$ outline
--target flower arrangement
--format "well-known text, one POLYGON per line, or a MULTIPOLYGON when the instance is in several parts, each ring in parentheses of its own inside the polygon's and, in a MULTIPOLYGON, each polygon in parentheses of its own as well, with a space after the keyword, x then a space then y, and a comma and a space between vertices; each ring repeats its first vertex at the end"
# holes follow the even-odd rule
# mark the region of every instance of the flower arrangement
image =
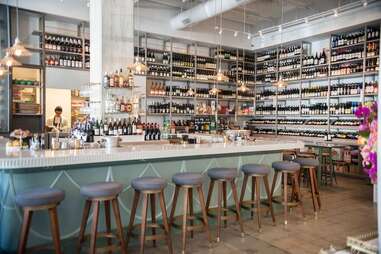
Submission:
POLYGON ((357 108, 355 112, 356 117, 362 120, 359 129, 359 142, 361 151, 361 155, 363 159, 362 165, 364 170, 369 176, 373 183, 376 183, 377 177, 377 102, 371 102, 373 103, 368 103, 357 108))

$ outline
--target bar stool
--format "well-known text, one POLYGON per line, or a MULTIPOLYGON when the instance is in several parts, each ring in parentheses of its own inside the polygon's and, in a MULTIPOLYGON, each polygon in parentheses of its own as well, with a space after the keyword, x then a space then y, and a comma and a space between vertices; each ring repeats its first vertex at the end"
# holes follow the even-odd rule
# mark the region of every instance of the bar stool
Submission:
POLYGON ((240 206, 242 207, 244 203, 251 204, 251 218, 255 217, 254 216, 254 212, 258 213, 257 214, 258 230, 261 231, 260 212, 261 212, 260 208, 261 204, 260 197, 260 180, 263 180, 268 199, 269 208, 272 218, 274 226, 275 224, 275 218, 271 201, 272 199, 269 186, 268 175, 271 169, 264 165, 256 164, 246 164, 241 167, 241 170, 244 174, 243 184, 242 186, 240 198, 240 206), (246 189, 247 183, 251 176, 252 183, 251 200, 247 201, 243 201, 246 189), (256 208, 253 206, 256 205, 256 208))
POLYGON ((205 207, 205 203, 204 196, 202 188, 202 175, 197 173, 184 172, 186 173, 178 173, 173 176, 172 180, 176 186, 174 196, 169 222, 171 227, 174 223, 174 218, 177 201, 180 190, 184 189, 183 213, 182 236, 182 253, 185 253, 186 245, 186 235, 187 231, 191 231, 191 238, 193 238, 193 233, 195 229, 204 228, 208 238, 210 244, 211 242, 211 236, 209 230, 208 224, 207 213, 205 207), (193 225, 195 218, 193 208, 193 189, 197 190, 199 196, 199 200, 202 214, 202 218, 201 219, 202 225, 193 225), (188 220, 190 220, 190 226, 186 225, 188 220), (189 210, 189 216, 188 213, 188 208, 189 210))
POLYGON ((32 216, 35 211, 48 210, 50 219, 51 226, 51 230, 55 251, 56 254, 61 254, 61 248, 59 226, 57 215, 57 207, 60 203, 65 197, 64 191, 58 189, 52 188, 36 188, 17 194, 15 200, 18 206, 22 207, 23 211, 23 217, 22 228, 20 233, 20 237, 18 249, 18 254, 22 254, 25 253, 27 242, 28 235, 31 223, 32 216))
POLYGON ((113 182, 98 182, 90 184, 81 187, 80 190, 81 195, 85 196, 86 200, 81 222, 78 245, 78 253, 80 253, 81 247, 85 239, 85 232, 90 210, 93 205, 93 216, 91 230, 89 253, 94 254, 98 251, 103 252, 107 251, 110 253, 120 247, 121 253, 126 254, 126 245, 123 236, 123 230, 117 196, 123 191, 123 186, 121 183, 113 182), (98 225, 100 205, 102 201, 104 204, 105 212, 106 232, 102 233, 98 233, 98 225), (115 219, 118 237, 111 233, 110 203, 111 203, 115 219), (107 238, 107 247, 96 248, 96 241, 98 237, 103 237, 107 238), (121 243, 112 245, 112 238, 117 238, 121 243))
MULTIPOLYGON (((300 191, 298 175, 300 171, 300 164, 290 161, 279 161, 272 163, 272 168, 274 168, 275 172, 273 179, 271 191, 271 198, 274 192, 278 174, 281 173, 283 176, 283 200, 282 204, 284 207, 284 223, 287 227, 288 219, 288 207, 294 207, 299 206, 301 210, 302 217, 304 218, 304 212, 302 199, 300 191), (290 202, 288 200, 288 177, 291 177, 292 193, 290 202)), ((272 201, 277 202, 276 199, 272 201)))
POLYGON ((217 242, 221 241, 220 240, 221 228, 221 220, 225 221, 224 222, 224 226, 226 227, 229 216, 227 216, 228 209, 227 208, 227 183, 230 183, 234 200, 236 209, 236 219, 239 223, 241 232, 241 236, 244 237, 244 232, 243 225, 240 214, 240 209, 235 179, 238 175, 236 168, 212 168, 208 170, 208 175, 210 179, 210 183, 208 193, 206 207, 206 211, 209 212, 209 207, 214 185, 217 180, 218 186, 218 197, 217 220, 217 242), (224 216, 221 215, 222 210, 224 212, 224 216), (222 209, 222 199, 224 204, 222 209))
POLYGON ((155 177, 140 177, 133 180, 131 184, 132 188, 135 190, 131 212, 130 219, 127 231, 127 245, 132 234, 136 212, 139 200, 140 195, 143 194, 143 205, 141 218, 140 246, 140 253, 143 254, 144 252, 144 244, 146 240, 152 240, 155 247, 156 243, 156 240, 165 239, 168 245, 169 253, 173 252, 171 239, 170 238, 170 231, 167 219, 166 205, 165 204, 164 193, 163 191, 166 186, 166 182, 163 178, 155 177), (156 221, 156 212, 155 199, 156 195, 159 196, 160 204, 162 215, 163 225, 159 225, 156 221), (147 225, 147 218, 148 202, 149 198, 151 203, 151 223, 147 225), (146 237, 146 227, 150 227, 152 231, 152 235, 146 237), (156 229, 163 228, 164 230, 164 234, 158 235, 156 233, 156 229))
POLYGON ((321 171, 322 169, 321 176, 321 181, 326 185, 331 184, 329 185, 333 185, 334 180, 337 185, 337 180, 335 171, 333 166, 333 162, 332 158, 333 154, 332 148, 328 148, 330 149, 326 151, 322 151, 321 156, 321 171))
POLYGON ((317 159, 309 158, 301 158, 299 157, 295 159, 296 163, 300 164, 301 168, 306 170, 308 173, 309 178, 310 182, 310 186, 312 195, 312 200, 314 209, 315 217, 317 214, 317 207, 318 207, 320 211, 321 207, 321 203, 320 196, 318 188, 316 172, 318 165, 319 167, 319 162, 317 159))

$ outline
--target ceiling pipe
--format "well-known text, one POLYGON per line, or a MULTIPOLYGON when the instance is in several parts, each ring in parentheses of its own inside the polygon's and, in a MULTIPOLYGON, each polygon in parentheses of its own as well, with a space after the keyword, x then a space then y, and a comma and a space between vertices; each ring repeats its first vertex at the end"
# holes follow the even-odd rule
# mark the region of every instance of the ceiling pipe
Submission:
POLYGON ((179 14, 171 19, 171 27, 176 30, 180 30, 186 28, 192 24, 200 22, 208 19, 225 12, 233 9, 241 5, 246 4, 253 0, 209 0, 204 3, 198 5, 179 14), (222 1, 222 6, 220 5, 222 1))

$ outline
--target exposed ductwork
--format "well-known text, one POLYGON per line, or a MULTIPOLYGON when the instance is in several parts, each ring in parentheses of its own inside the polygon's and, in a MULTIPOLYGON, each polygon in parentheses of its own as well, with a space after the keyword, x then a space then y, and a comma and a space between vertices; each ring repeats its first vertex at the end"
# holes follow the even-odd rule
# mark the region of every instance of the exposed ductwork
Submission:
POLYGON ((198 5, 179 14, 171 19, 171 24, 172 28, 178 30, 183 29, 192 24, 202 21, 206 20, 219 14, 233 9, 241 5, 251 2, 253 0, 209 0, 206 2, 198 5))

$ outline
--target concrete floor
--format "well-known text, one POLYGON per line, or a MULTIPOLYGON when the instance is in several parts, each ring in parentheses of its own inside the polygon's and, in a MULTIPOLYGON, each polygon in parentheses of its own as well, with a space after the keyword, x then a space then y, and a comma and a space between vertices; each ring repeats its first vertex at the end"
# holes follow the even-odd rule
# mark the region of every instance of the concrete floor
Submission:
MULTIPOLYGON (((275 205, 276 226, 272 225, 271 216, 262 215, 262 232, 258 232, 256 220, 251 220, 249 211, 243 211, 244 227, 246 235, 242 239, 238 224, 234 222, 229 223, 227 228, 223 229, 220 243, 213 242, 210 248, 205 232, 196 232, 193 239, 188 238, 187 245, 187 253, 208 254, 233 254, 244 253, 283 254, 290 253, 299 254, 319 253, 320 249, 327 249, 331 244, 338 250, 345 248, 347 236, 353 236, 377 230, 377 217, 376 207, 372 202, 372 186, 367 184, 366 180, 362 180, 338 177, 338 185, 330 187, 321 187, 322 208, 316 220, 313 214, 312 202, 307 189, 302 187, 303 198, 306 218, 302 219, 299 208, 295 208, 290 214, 287 229, 283 224, 283 208, 279 205, 275 205)), ((169 253, 165 241, 158 241, 156 249, 152 247, 152 243, 146 242, 145 254, 169 253)), ((173 229, 172 238, 174 246, 174 253, 181 253, 181 235, 179 229, 173 229)), ((63 243, 64 253, 76 253, 76 239, 70 239, 63 243)), ((129 245, 127 253, 132 254, 139 253, 138 239, 134 239, 129 245)), ((215 241, 215 230, 216 218, 209 219, 213 238, 215 241)), ((98 246, 104 246, 104 241, 100 239, 98 246)), ((84 246, 81 252, 86 254, 88 249, 84 246)), ((54 253, 52 252, 39 252, 43 253, 54 253)))
MULTIPOLYGON (((303 188, 304 205, 306 217, 303 221, 297 208, 292 211, 287 228, 283 227, 283 212, 279 206, 276 207, 277 226, 273 226, 270 217, 263 216, 262 223, 262 232, 258 233, 256 221, 251 219, 247 211, 244 215, 244 226, 246 234, 244 238, 241 237, 238 226, 235 222, 229 223, 227 228, 222 230, 222 238, 220 243, 213 243, 209 249, 205 234, 201 232, 195 234, 194 239, 188 239, 187 253, 216 253, 221 254, 250 253, 269 253, 273 254, 284 253, 306 254, 311 253, 319 253, 321 248, 328 248, 331 244, 337 249, 343 249, 346 245, 346 237, 377 230, 376 206, 372 202, 372 187, 363 180, 344 178, 340 177, 338 186, 321 188, 322 208, 317 219, 314 218, 312 204, 307 189, 303 188)), ((167 253, 168 251, 164 242, 154 249, 151 244, 147 243, 145 253, 167 253)), ((181 253, 181 239, 179 234, 174 234, 173 239, 175 253, 181 253)), ((129 247, 128 253, 138 253, 138 247, 135 242, 133 246, 129 247)), ((211 230, 215 238, 214 224, 211 230)))

